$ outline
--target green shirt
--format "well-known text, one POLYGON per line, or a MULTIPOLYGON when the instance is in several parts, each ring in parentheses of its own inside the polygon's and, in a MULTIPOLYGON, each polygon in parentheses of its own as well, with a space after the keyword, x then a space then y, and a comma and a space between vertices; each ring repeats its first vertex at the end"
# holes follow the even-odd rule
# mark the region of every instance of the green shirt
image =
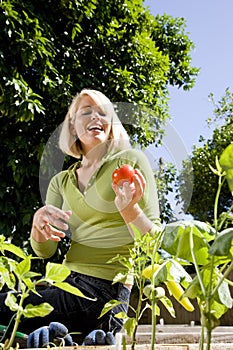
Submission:
MULTIPOLYGON (((142 151, 132 149, 128 149, 114 154, 110 153, 104 157, 101 163, 89 181, 84 193, 81 193, 78 187, 75 171, 80 166, 80 162, 75 163, 67 170, 61 172, 54 176, 50 182, 47 193, 46 204, 50 204, 65 210, 72 210, 72 214, 68 222, 69 227, 72 234, 70 247, 65 257, 63 262, 69 269, 80 273, 110 280, 112 280, 118 272, 122 272, 123 266, 118 262, 107 263, 109 260, 119 254, 129 258, 129 250, 133 245, 133 238, 120 214, 117 209, 114 202, 115 194, 112 188, 112 174, 115 169, 126 163, 131 165, 141 171, 145 178, 147 183, 144 198, 138 203, 150 220, 155 223, 154 227, 151 232, 158 230, 159 207, 154 176, 150 165, 147 158, 142 151)), ((58 243, 50 240, 42 243, 39 243, 31 239, 31 243, 34 250, 37 255, 44 258, 49 258, 55 253, 58 243)), ((132 276, 128 275, 123 283, 133 283, 132 276)))

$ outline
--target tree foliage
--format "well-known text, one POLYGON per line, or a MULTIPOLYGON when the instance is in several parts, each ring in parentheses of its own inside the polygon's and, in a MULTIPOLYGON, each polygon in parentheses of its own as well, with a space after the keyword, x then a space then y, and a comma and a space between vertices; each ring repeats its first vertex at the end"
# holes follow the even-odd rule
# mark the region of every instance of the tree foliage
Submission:
MULTIPOLYGON (((213 222, 213 205, 216 194, 218 182, 218 177, 214 175, 209 165, 216 169, 216 157, 219 158, 223 151, 233 140, 233 93, 231 93, 229 89, 226 89, 224 96, 217 103, 214 99, 213 93, 209 95, 214 105, 213 117, 209 119, 209 123, 215 123, 215 128, 211 139, 205 140, 202 136, 200 140, 204 144, 200 147, 194 146, 191 159, 193 168, 194 182, 192 198, 188 211, 197 220, 213 222)), ((222 190, 219 202, 219 214, 227 210, 232 206, 233 202, 227 183, 225 183, 222 190)), ((180 180, 183 184, 183 191, 187 186, 185 177, 184 177, 180 180)))
POLYGON ((193 42, 189 40, 188 34, 186 31, 186 24, 184 18, 174 18, 166 14, 162 15, 164 16, 158 15, 156 17, 155 25, 152 32, 152 37, 156 44, 156 45, 163 53, 168 55, 169 59, 169 68, 168 77, 170 85, 174 86, 181 87, 185 90, 189 90, 190 88, 194 86, 195 81, 195 77, 199 70, 191 66, 191 58, 190 53, 194 46, 193 42))
POLYGON ((168 117, 168 84, 186 88, 191 88, 198 72, 196 68, 191 66, 190 53, 193 46, 185 31, 185 24, 183 20, 175 20, 168 16, 155 18, 143 6, 142 0, 131 1, 127 0, 8 0, 2 0, 0 4, 1 45, 0 64, 0 113, 1 157, 0 209, 1 213, 0 230, 6 237, 11 236, 15 244, 21 245, 30 250, 28 239, 33 213, 42 203, 39 187, 39 173, 40 159, 45 145, 51 134, 63 120, 72 97, 84 87, 102 90, 112 101, 136 104, 153 111, 146 120, 139 113, 134 123, 125 125, 132 137, 143 145, 158 141, 162 134, 162 126, 168 117))

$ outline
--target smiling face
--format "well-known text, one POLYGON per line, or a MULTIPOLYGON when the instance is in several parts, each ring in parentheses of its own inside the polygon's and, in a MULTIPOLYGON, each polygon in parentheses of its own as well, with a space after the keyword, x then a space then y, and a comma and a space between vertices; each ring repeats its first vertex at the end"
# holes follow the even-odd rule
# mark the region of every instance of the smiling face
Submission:
POLYGON ((77 136, 81 143, 84 154, 86 154, 92 149, 98 145, 105 142, 109 139, 111 128, 111 118, 107 115, 104 112, 88 95, 84 95, 79 102, 75 117, 74 123, 72 125, 72 133, 77 136))

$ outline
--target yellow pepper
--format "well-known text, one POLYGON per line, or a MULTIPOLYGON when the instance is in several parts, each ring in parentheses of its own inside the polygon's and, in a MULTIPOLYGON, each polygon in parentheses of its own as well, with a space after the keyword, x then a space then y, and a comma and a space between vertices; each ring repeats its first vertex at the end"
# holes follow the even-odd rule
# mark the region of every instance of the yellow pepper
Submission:
POLYGON ((167 280, 166 285, 169 291, 174 297, 186 310, 191 312, 194 311, 194 307, 189 300, 188 297, 184 297, 181 299, 180 299, 184 291, 180 284, 174 281, 168 281, 167 280))
MULTIPOLYGON (((142 272, 142 276, 148 279, 150 279, 152 275, 152 265, 150 265, 146 267, 142 272)), ((154 272, 157 271, 160 265, 158 264, 154 264, 154 272)))
MULTIPOLYGON (((180 284, 174 281, 166 281, 165 284, 167 287, 170 294, 174 296, 174 297, 186 310, 191 312, 194 311, 194 307, 193 306, 187 297, 183 297, 181 300, 181 297, 184 292, 184 291, 180 284)), ((152 265, 149 265, 143 270, 142 275, 146 278, 151 278, 152 272, 152 265)), ((154 271, 156 271, 158 270, 160 266, 159 264, 155 264, 154 267, 154 271)))

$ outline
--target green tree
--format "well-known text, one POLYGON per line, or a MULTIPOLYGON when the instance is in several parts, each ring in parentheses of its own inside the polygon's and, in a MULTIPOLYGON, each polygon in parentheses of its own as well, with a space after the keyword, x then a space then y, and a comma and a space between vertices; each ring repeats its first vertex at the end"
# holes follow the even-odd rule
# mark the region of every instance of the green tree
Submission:
POLYGON ((191 66, 191 58, 190 53, 194 46, 193 42, 190 40, 186 31, 186 23, 184 18, 174 18, 170 15, 164 14, 163 16, 159 15, 156 16, 152 33, 152 37, 156 44, 156 45, 163 53, 168 55, 169 59, 169 70, 168 77, 170 85, 174 86, 181 87, 185 90, 189 90, 190 88, 194 86, 196 74, 198 73, 198 69, 191 66))
MULTIPOLYGON (((225 93, 219 102, 215 102, 213 94, 210 94, 214 107, 213 116, 208 122, 215 125, 211 139, 205 140, 202 136, 199 141, 202 141, 202 146, 194 146, 191 159, 193 169, 194 181, 193 192, 188 211, 195 219, 203 221, 213 222, 214 214, 213 209, 213 205, 216 194, 217 184, 218 179, 213 174, 213 173, 208 164, 209 164, 214 168, 216 168, 215 160, 233 140, 233 93, 231 93, 229 89, 226 89, 225 93)), ((223 212, 230 208, 232 204, 232 198, 226 181, 224 184, 222 189, 218 207, 219 213, 223 212)), ((180 179, 182 184, 183 192, 187 186, 185 175, 180 179)), ((189 172, 187 167, 185 173, 189 172)))
POLYGON ((131 1, 127 0, 21 0, 2 0, 0 4, 1 45, 0 64, 0 113, 1 160, 0 207, 1 216, 0 231, 7 237, 12 237, 12 241, 18 245, 23 245, 26 250, 30 250, 28 239, 33 213, 42 203, 39 187, 39 172, 40 160, 44 147, 50 136, 63 120, 72 97, 84 87, 93 88, 104 91, 111 100, 117 102, 125 102, 145 107, 145 113, 135 110, 134 123, 125 123, 132 139, 144 145, 161 140, 162 126, 169 116, 168 107, 168 84, 191 89, 199 69, 191 66, 190 51, 193 46, 185 31, 185 22, 177 20, 176 26, 170 17, 153 18, 148 9, 144 9, 142 0, 131 1), (170 27, 169 40, 164 36, 159 38, 155 35, 159 26, 161 30, 170 27), (183 46, 181 53, 181 41, 183 46), (176 54, 179 59, 175 60, 176 54))

